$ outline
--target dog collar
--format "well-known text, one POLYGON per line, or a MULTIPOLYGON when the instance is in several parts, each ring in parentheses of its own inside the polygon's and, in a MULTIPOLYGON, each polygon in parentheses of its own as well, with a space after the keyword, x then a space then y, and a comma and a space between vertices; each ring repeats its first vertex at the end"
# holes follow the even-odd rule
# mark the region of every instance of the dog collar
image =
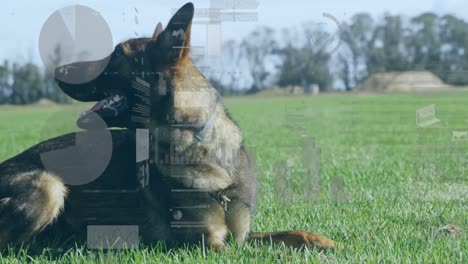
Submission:
POLYGON ((215 110, 210 116, 204 127, 198 132, 195 134, 194 139, 194 143, 196 144, 202 141, 205 137, 213 125, 216 114, 216 108, 215 110))
MULTIPOLYGON (((201 130, 196 133, 195 133, 193 141, 184 151, 187 150, 202 141, 203 141, 206 136, 212 127, 213 127, 214 121, 216 117, 216 113, 217 103, 214 108, 215 109, 209 117, 207 121, 201 130)), ((169 125, 172 127, 189 127, 193 125, 188 124, 173 124, 175 123, 169 125)))

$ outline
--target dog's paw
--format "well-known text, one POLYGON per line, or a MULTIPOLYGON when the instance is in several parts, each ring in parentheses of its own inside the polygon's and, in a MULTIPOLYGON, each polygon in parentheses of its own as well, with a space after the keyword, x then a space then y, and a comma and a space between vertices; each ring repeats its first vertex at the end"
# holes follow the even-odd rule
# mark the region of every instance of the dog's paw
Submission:
POLYGON ((221 246, 213 246, 210 248, 216 252, 224 252, 229 253, 231 252, 231 248, 229 246, 223 245, 221 246))
POLYGON ((337 243, 332 240, 322 236, 305 231, 291 231, 293 232, 297 232, 297 235, 299 239, 299 242, 303 242, 301 246, 307 246, 323 250, 335 249, 341 245, 337 243))

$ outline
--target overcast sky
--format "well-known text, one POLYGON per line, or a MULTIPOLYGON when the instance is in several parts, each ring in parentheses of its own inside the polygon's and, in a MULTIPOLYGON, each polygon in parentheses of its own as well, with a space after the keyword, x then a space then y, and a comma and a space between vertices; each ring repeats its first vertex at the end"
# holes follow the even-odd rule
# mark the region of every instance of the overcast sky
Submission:
MULTIPOLYGON (((0 12, 1 25, 0 30, 1 41, 0 52, 0 61, 7 59, 23 62, 31 60, 41 64, 38 49, 38 41, 41 28, 48 17, 56 10, 71 5, 78 4, 87 6, 99 12, 107 22, 112 34, 114 44, 131 37, 140 36, 147 36, 152 33, 157 22, 162 21, 164 26, 170 17, 172 9, 179 7, 187 1, 175 0, 51 0, 37 1, 21 0, 11 1, 2 1, 0 12)), ((247 22, 224 22, 221 27, 222 41, 231 38, 241 39, 258 25, 266 25, 276 28, 293 27, 307 21, 315 21, 329 27, 333 27, 333 21, 324 17, 322 13, 327 13, 342 21, 349 19, 354 13, 363 11, 368 12, 377 17, 382 16, 385 11, 395 14, 412 15, 427 11, 431 11, 440 14, 451 13, 468 20, 468 0, 412 0, 394 0, 385 2, 372 0, 324 0, 320 1, 308 0, 268 1, 260 0, 257 8, 242 11, 256 12, 258 20, 247 22)), ((195 25, 192 32, 193 40, 192 45, 204 45, 206 41, 206 25, 195 25)), ((210 8, 210 0, 193 1, 196 8, 210 8)), ((244 0, 235 0, 239 3, 244 0)), ((217 0, 226 2, 230 0, 217 0)))

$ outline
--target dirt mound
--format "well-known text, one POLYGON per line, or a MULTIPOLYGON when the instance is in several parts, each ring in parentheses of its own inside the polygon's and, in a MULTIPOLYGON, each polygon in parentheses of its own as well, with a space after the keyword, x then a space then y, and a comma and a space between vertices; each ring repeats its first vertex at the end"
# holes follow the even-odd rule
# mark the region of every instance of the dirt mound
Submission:
POLYGON ((274 86, 273 87, 260 91, 254 95, 257 95, 255 96, 266 97, 286 96, 295 95, 300 95, 304 94, 304 88, 300 86, 288 86, 284 87, 274 86))
POLYGON ((44 98, 43 98, 39 100, 34 104, 36 105, 47 106, 51 105, 55 105, 56 103, 48 99, 44 98))
POLYGON ((398 72, 378 73, 374 74, 362 83, 355 87, 355 91, 378 92, 421 92, 444 91, 451 90, 451 86, 445 84, 442 80, 432 73, 427 71, 410 71, 406 72, 398 72))

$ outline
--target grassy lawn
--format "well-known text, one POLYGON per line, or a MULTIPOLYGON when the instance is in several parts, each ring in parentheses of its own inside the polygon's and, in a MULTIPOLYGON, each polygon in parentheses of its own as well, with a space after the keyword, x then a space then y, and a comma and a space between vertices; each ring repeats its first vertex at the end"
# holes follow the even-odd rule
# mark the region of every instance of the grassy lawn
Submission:
MULTIPOLYGON (((79 248, 59 254, 53 248, 44 250, 41 255, 27 256, 24 251, 8 253, 0 257, 0 263, 38 262, 103 263, 244 263, 287 262, 314 263, 318 262, 379 263, 383 262, 402 263, 467 263, 468 241, 466 233, 468 226, 468 140, 453 141, 452 131, 468 131, 468 93, 450 93, 445 94, 342 95, 323 95, 316 97, 265 98, 226 98, 225 103, 243 131, 246 145, 255 157, 259 186, 258 205, 253 226, 255 231, 304 229, 327 236, 345 245, 342 249, 328 252, 320 252, 313 250, 297 251, 279 246, 239 245, 230 243, 231 252, 203 252, 202 248, 173 250, 168 252, 158 245, 133 250, 104 253, 79 248), (418 127, 415 121, 416 109, 435 103, 438 123, 428 127, 418 127)), ((74 119, 81 106, 68 106, 0 107, 0 162, 42 140, 74 130, 74 119)))

